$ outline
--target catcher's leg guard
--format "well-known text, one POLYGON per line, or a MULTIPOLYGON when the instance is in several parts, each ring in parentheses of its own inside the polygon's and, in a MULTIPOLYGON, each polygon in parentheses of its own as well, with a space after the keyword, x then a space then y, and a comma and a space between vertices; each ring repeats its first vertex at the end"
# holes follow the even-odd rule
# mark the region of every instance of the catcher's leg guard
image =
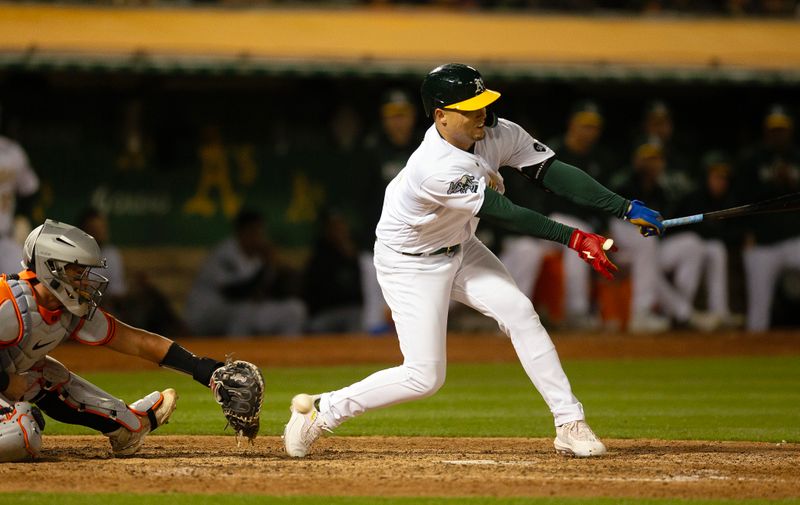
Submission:
POLYGON ((122 401, 68 370, 60 362, 48 357, 40 371, 43 377, 42 394, 36 401, 48 415, 67 423, 84 425, 100 431, 109 436, 114 455, 132 455, 142 445, 144 438, 150 431, 167 422, 175 408, 177 395, 172 388, 161 392, 155 391, 128 406, 122 401))
POLYGON ((111 432, 106 434, 109 438, 114 455, 118 457, 123 456, 129 456, 135 454, 144 442, 145 436, 158 427, 168 422, 170 417, 175 410, 178 397, 174 389, 170 388, 160 392, 154 392, 130 405, 131 410, 143 419, 147 417, 150 421, 141 423, 141 429, 134 431, 122 426, 111 432))
POLYGON ((42 432, 44 428, 44 418, 37 408, 26 402, 19 402, 7 406, 5 402, 0 401, 0 462, 13 462, 36 458, 40 454, 42 439, 42 432))

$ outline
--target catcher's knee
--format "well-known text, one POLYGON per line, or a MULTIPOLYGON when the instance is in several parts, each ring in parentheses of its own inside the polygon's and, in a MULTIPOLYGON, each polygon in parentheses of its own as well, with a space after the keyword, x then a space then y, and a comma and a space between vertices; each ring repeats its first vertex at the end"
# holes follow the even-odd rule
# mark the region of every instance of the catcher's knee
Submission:
POLYGON ((27 402, 19 402, 7 407, 0 406, 0 462, 6 462, 21 461, 35 458, 40 454, 42 439, 42 432, 44 428, 44 418, 38 409, 27 402))

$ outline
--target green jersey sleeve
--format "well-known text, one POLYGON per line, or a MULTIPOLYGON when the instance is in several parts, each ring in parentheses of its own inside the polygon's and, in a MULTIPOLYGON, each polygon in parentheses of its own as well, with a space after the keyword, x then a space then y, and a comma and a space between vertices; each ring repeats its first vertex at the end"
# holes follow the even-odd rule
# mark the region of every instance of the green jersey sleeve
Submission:
POLYGON ((482 206, 478 212, 477 216, 487 221, 512 231, 561 243, 567 245, 574 229, 550 219, 535 211, 516 205, 504 196, 488 187, 486 187, 482 206))

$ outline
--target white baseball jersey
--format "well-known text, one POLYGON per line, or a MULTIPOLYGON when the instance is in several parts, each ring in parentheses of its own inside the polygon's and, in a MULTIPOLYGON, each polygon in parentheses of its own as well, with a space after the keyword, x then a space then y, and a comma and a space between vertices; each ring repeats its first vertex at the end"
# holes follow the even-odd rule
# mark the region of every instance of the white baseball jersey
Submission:
POLYGON ((479 219, 475 217, 482 205, 486 185, 502 193, 504 189, 502 177, 498 171, 501 166, 524 167, 538 164, 554 155, 553 151, 533 138, 519 125, 500 118, 495 128, 485 128, 485 138, 475 143, 474 153, 467 152, 452 145, 442 138, 434 126, 429 128, 422 143, 410 158, 406 166, 387 186, 382 214, 376 232, 377 239, 395 251, 409 253, 426 253, 465 242, 475 233, 479 219))
POLYGON ((12 231, 17 195, 30 196, 39 189, 39 179, 30 166, 27 156, 22 148, 15 142, 5 137, 0 136, 0 235, 9 235, 12 231))

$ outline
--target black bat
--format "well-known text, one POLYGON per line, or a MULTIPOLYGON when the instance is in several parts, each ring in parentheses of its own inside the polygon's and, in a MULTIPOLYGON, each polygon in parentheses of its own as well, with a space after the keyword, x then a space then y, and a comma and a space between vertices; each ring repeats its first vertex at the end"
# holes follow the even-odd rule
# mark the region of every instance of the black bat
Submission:
POLYGON ((796 210, 800 210, 800 192, 796 192, 779 197, 762 201, 722 210, 665 220, 661 223, 667 228, 697 223, 707 220, 718 220, 757 214, 783 212, 796 210))

